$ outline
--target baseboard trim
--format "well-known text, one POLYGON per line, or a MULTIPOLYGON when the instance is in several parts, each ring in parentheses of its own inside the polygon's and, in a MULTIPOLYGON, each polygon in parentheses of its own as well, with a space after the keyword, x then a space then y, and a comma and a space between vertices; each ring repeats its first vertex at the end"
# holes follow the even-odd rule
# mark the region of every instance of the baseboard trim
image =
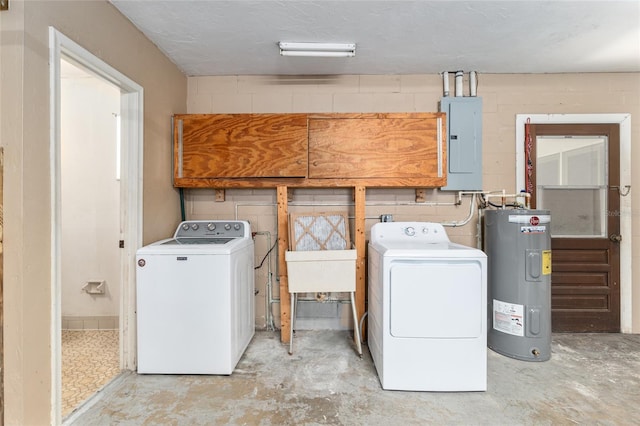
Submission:
POLYGON ((62 316, 62 330, 108 330, 119 329, 119 316, 62 316))

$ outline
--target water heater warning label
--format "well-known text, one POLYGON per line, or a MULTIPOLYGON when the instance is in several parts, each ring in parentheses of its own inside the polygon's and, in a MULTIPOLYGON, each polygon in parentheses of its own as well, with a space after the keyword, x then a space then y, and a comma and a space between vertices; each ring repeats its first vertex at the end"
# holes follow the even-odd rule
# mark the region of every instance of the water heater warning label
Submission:
POLYGON ((521 226, 520 231, 524 234, 544 234, 546 231, 546 226, 521 226))
POLYGON ((493 328, 498 331, 517 336, 524 336, 524 305, 512 304, 493 299, 493 328))

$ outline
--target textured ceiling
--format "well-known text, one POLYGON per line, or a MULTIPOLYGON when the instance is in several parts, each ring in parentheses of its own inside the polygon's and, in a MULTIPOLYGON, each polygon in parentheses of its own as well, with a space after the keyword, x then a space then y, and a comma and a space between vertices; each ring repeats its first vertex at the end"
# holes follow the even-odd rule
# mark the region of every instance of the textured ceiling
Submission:
POLYGON ((626 72, 640 72, 640 0, 618 1, 398 1, 263 0, 259 1, 109 0, 187 75, 242 75, 421 74, 460 70, 490 73, 626 72), (312 58, 279 56, 278 41, 311 42, 355 42, 357 47, 355 58, 312 58))

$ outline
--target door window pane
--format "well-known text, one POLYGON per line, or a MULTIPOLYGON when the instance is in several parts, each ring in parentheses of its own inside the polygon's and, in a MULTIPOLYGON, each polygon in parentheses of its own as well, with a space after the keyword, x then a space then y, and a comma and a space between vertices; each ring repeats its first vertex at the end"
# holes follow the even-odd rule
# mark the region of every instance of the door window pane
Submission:
POLYGON ((536 141, 536 199, 538 208, 551 210, 551 233, 553 237, 606 237, 607 181, 607 137, 558 136, 539 136, 536 141))

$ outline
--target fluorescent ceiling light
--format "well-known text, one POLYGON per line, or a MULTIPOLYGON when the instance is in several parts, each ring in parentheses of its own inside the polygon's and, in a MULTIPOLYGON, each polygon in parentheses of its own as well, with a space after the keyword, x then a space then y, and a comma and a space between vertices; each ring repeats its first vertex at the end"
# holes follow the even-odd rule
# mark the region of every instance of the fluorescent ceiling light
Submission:
POLYGON ((356 43, 318 43, 296 42, 279 42, 280 54, 284 56, 295 56, 318 57, 351 57, 355 56, 356 43))

